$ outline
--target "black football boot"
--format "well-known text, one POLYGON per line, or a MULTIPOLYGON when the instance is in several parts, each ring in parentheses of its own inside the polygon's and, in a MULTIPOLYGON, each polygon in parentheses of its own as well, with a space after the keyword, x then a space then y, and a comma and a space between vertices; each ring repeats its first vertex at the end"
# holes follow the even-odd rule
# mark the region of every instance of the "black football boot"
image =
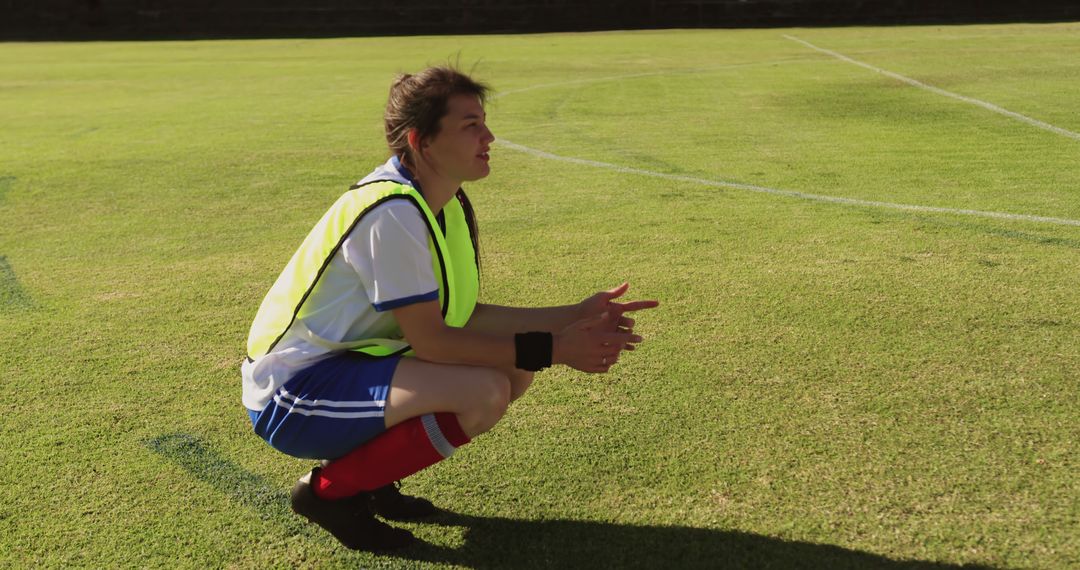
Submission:
POLYGON ((407 521, 432 516, 442 512, 428 500, 423 498, 404 495, 400 492, 400 481, 398 481, 365 493, 371 509, 375 514, 390 520, 407 521))
POLYGON ((291 506, 293 511, 328 531, 346 547, 354 550, 381 551, 397 549, 413 543, 417 540, 409 531, 393 527, 375 519, 369 494, 363 493, 354 497, 338 500, 325 500, 316 496, 311 486, 311 481, 322 469, 316 468, 296 482, 291 493, 291 506))

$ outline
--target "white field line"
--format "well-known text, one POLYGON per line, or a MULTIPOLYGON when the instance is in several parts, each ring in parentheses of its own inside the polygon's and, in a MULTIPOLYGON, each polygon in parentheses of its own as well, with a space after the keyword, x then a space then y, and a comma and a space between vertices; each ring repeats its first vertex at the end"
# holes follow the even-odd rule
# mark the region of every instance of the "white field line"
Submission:
POLYGON ((1008 213, 904 204, 820 195, 725 181, 662 173, 612 164, 598 161, 562 156, 528 147, 502 139, 497 139, 494 144, 541 158, 597 168, 601 168, 623 173, 724 188, 823 202, 878 208, 923 212, 930 212, 991 218, 1037 222, 1080 227, 1080 220, 1008 213))
POLYGON ((887 76, 897 80, 942 96, 953 98, 1023 122, 1042 129, 1076 140, 1080 140, 1080 134, 1003 108, 988 102, 950 92, 866 63, 854 59, 834 51, 822 48, 794 36, 784 34, 783 38, 800 43, 812 49, 841 60, 887 76))

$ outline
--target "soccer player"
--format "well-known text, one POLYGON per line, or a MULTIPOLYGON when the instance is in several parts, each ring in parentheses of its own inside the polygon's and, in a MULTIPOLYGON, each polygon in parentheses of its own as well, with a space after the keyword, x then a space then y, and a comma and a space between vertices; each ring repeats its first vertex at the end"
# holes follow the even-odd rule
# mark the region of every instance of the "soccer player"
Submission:
POLYGON ((533 382, 535 372, 557 363, 592 373, 605 373, 642 339, 633 332, 634 321, 624 313, 658 306, 656 301, 618 302, 628 284, 595 294, 574 305, 542 308, 515 308, 476 303, 479 283, 476 224, 473 209, 460 185, 489 175, 489 152, 494 136, 487 125, 484 104, 489 88, 450 67, 436 67, 400 76, 392 85, 385 115, 385 130, 392 157, 339 198, 308 235, 261 304, 248 338, 248 357, 242 367, 244 402, 256 432, 277 450, 296 457, 325 460, 293 486, 292 509, 325 529, 350 549, 383 550, 402 547, 415 540, 411 533, 375 519, 410 520, 439 512, 428 500, 401 495, 395 482, 445 458, 493 426, 533 382))

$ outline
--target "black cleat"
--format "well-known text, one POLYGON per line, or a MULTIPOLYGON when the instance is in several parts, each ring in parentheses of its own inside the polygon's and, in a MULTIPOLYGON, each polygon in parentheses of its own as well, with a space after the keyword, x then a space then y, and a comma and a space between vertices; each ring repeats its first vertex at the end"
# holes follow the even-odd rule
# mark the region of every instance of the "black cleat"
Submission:
POLYGON ((377 520, 374 516, 370 498, 366 492, 355 497, 341 500, 325 500, 316 496, 311 486, 311 481, 322 469, 316 468, 294 485, 291 495, 291 506, 293 511, 328 531, 346 547, 355 550, 380 551, 397 549, 413 543, 416 539, 409 531, 390 526, 377 520))
POLYGON ((395 482, 360 495, 366 495, 372 511, 381 517, 392 520, 413 520, 438 514, 442 512, 427 499, 403 495, 400 491, 400 482, 395 482))

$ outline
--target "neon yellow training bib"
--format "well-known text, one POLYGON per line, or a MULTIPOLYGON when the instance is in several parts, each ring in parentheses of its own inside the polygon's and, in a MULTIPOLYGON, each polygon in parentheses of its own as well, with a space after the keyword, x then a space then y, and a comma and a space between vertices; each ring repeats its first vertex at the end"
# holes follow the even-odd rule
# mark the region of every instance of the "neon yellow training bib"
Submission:
POLYGON ((434 274, 439 282, 439 302, 446 325, 461 328, 467 323, 477 303, 479 284, 475 250, 461 203, 455 196, 444 207, 445 234, 420 193, 410 185, 396 180, 378 180, 355 187, 340 197, 310 232, 263 300, 249 333, 247 351, 249 359, 255 359, 271 352, 280 340, 289 334, 298 335, 313 344, 333 350, 353 350, 375 357, 415 354, 403 338, 374 338, 334 341, 318 336, 305 325, 305 317, 310 311, 307 301, 319 284, 323 272, 350 232, 365 215, 377 206, 390 200, 409 200, 421 211, 429 232, 429 246, 434 274))

